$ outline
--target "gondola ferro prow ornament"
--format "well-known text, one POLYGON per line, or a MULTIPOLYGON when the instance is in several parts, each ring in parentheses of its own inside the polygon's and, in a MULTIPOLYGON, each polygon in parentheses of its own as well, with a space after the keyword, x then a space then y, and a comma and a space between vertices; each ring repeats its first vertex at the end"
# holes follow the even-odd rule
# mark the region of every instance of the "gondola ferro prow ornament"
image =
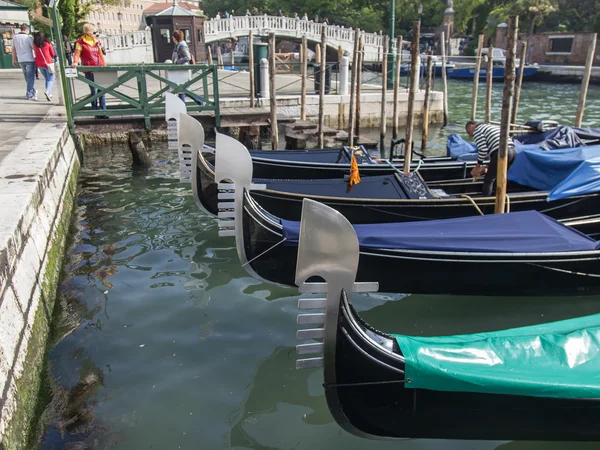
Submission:
POLYGON ((189 148, 183 147, 179 140, 181 124, 180 116, 187 113, 187 109, 184 102, 177 96, 167 92, 165 95, 165 119, 167 123, 168 145, 169 150, 175 150, 178 154, 180 174, 180 182, 191 182, 191 176, 192 168, 191 164, 192 158, 192 153, 189 148))
POLYGON ((266 185, 252 183, 253 173, 253 164, 251 156, 246 147, 235 139, 217 132, 215 146, 215 180, 218 184, 218 199, 219 237, 236 237, 236 247, 241 264, 253 277, 262 280, 260 276, 253 271, 249 265, 244 248, 244 240, 242 222, 244 190, 266 189, 266 185))
MULTIPOLYGON (((193 194, 196 205, 203 211, 210 214, 202 204, 199 198, 197 178, 198 176, 197 172, 198 156, 199 152, 203 150, 204 146, 205 138, 204 128, 197 120, 185 113, 181 113, 178 120, 179 122, 178 145, 181 152, 181 147, 185 145, 189 146, 191 150, 191 181, 193 194)), ((180 164, 180 171, 183 169, 180 164)))

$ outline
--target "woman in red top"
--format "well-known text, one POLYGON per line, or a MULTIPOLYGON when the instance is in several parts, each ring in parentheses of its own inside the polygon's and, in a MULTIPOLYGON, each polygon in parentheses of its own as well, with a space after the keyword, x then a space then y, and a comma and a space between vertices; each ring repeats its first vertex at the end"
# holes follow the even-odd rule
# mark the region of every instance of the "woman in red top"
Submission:
POLYGON ((55 74, 48 71, 48 66, 53 65, 54 63, 55 52, 51 43, 49 43, 42 32, 35 32, 33 36, 34 42, 35 66, 40 69, 46 81, 45 86, 45 95, 48 101, 51 101, 52 96, 51 91, 55 78, 55 74))

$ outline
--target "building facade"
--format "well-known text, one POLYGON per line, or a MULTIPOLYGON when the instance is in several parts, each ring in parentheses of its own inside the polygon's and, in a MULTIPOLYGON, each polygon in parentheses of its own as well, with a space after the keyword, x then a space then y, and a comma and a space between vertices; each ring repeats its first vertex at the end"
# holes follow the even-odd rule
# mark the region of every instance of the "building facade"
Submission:
POLYGON ((146 25, 143 11, 158 3, 164 3, 164 0, 161 2, 149 0, 131 0, 124 6, 112 7, 97 5, 94 1, 86 0, 82 0, 82 3, 92 3, 91 11, 86 17, 86 21, 95 25, 100 34, 109 35, 141 30, 145 29, 146 25))

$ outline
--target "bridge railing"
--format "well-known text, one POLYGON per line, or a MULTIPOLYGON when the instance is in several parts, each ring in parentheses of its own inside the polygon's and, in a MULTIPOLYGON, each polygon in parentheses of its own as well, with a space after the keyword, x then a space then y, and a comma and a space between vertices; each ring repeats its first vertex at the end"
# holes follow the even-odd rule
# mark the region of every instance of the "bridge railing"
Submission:
MULTIPOLYGON (((329 46, 335 47, 342 46, 344 50, 349 51, 351 58, 356 30, 337 25, 328 25, 298 18, 271 16, 236 16, 228 18, 212 19, 204 22, 205 41, 210 42, 231 37, 246 35, 251 30, 257 35, 265 36, 271 31, 284 36, 306 37, 313 41, 320 41, 323 27, 326 27, 326 34, 329 46)), ((384 37, 380 34, 362 32, 365 56, 366 61, 377 60, 382 49, 384 37)))

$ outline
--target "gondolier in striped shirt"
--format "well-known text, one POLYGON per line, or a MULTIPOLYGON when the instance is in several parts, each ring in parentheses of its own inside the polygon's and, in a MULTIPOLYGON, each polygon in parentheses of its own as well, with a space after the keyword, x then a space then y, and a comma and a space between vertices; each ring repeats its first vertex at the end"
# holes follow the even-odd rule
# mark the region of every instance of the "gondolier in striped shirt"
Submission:
MULTIPOLYGON (((482 191, 483 196, 491 196, 494 189, 494 185, 497 177, 497 168, 498 152, 500 141, 500 126, 488 124, 483 124, 473 121, 469 121, 466 125, 466 131, 476 144, 478 152, 478 158, 476 167, 472 170, 471 175, 474 177, 478 176, 485 172, 485 176, 482 191), (482 165, 488 158, 490 162, 487 168, 482 165)), ((507 159, 508 166, 509 168, 516 156, 514 144, 511 137, 509 136, 507 159)))

